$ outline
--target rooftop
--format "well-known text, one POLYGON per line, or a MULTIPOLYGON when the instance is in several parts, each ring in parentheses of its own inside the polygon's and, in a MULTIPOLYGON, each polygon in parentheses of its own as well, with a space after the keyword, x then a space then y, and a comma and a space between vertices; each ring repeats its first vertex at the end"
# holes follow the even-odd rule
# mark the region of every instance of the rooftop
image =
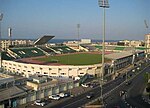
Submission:
MULTIPOLYGON (((122 58, 133 55, 133 52, 131 51, 126 51, 117 53, 112 53, 104 56, 107 58, 112 59, 118 59, 122 58)), ((139 53, 144 51, 136 51, 136 53, 139 53)))
POLYGON ((33 43, 36 45, 41 45, 46 43, 54 37, 56 36, 52 36, 46 35, 44 36, 43 36, 38 39, 33 43))
POLYGON ((23 90, 15 86, 8 88, 0 92, 0 101, 2 101, 7 99, 12 98, 26 94, 27 93, 23 90))

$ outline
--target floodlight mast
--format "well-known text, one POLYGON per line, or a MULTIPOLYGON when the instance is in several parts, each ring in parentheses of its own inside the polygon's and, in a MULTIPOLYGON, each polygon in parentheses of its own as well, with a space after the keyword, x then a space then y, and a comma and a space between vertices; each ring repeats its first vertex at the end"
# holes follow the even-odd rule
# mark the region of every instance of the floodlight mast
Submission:
POLYGON ((1 48, 1 22, 3 18, 3 13, 0 13, 0 50, 1 48))
POLYGON ((80 33, 79 35, 80 24, 77 24, 78 36, 78 49, 80 52, 79 43, 79 37, 80 33))
POLYGON ((3 18, 3 13, 0 13, 0 40, 1 38, 1 22, 3 18))
POLYGON ((9 43, 10 47, 11 46, 11 42, 12 32, 12 28, 10 27, 9 26, 8 31, 9 43))
MULTIPOLYGON (((147 35, 149 33, 148 30, 149 27, 146 20, 144 20, 144 23, 147 30, 147 35)), ((148 54, 147 47, 148 43, 145 41, 146 54, 145 57, 148 58, 148 54)), ((146 36, 145 39, 146 41, 146 36)))
POLYGON ((102 87, 104 78, 103 80, 104 72, 105 62, 104 64, 105 60, 104 62, 105 50, 105 8, 109 8, 109 5, 108 0, 98 0, 98 4, 100 8, 101 6, 103 9, 103 34, 102 47, 102 66, 100 76, 100 87, 101 91, 99 92, 101 92, 100 97, 100 99, 103 105, 103 88, 102 87))

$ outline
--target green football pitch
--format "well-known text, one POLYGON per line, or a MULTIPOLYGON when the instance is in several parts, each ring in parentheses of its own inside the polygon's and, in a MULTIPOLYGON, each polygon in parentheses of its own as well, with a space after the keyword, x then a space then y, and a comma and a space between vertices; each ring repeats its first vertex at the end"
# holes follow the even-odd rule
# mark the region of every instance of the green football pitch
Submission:
MULTIPOLYGON (((65 55, 55 56, 51 56, 43 58, 39 58, 35 60, 43 61, 51 63, 57 63, 67 65, 91 65, 101 63, 102 55, 100 54, 94 54, 83 53, 79 54, 71 54, 65 55)), ((104 59, 107 60, 108 62, 108 59, 104 59)))

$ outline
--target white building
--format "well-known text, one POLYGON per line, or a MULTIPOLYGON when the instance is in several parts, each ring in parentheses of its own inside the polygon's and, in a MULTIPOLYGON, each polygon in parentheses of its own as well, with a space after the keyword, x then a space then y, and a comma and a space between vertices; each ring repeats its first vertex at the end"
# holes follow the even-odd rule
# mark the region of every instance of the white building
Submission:
POLYGON ((2 40, 0 41, 1 43, 1 48, 5 50, 8 48, 9 48, 10 45, 14 46, 21 45, 33 45, 33 42, 35 41, 29 40, 10 40, 6 39, 8 40, 2 40))
POLYGON ((91 43, 91 39, 81 39, 81 44, 90 44, 91 43))

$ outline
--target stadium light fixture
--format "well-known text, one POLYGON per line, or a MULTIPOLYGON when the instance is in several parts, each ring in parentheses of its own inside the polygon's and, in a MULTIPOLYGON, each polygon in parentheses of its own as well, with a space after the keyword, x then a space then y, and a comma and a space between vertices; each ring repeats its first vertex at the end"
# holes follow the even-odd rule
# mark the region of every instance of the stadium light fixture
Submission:
POLYGON ((103 8, 103 33, 102 46, 102 67, 100 75, 100 93, 101 91, 100 98, 102 105, 103 103, 103 87, 102 89, 103 81, 104 72, 105 62, 104 64, 105 60, 104 62, 105 50, 105 8, 109 8, 109 5, 108 0, 98 0, 98 3, 99 7, 103 8))

